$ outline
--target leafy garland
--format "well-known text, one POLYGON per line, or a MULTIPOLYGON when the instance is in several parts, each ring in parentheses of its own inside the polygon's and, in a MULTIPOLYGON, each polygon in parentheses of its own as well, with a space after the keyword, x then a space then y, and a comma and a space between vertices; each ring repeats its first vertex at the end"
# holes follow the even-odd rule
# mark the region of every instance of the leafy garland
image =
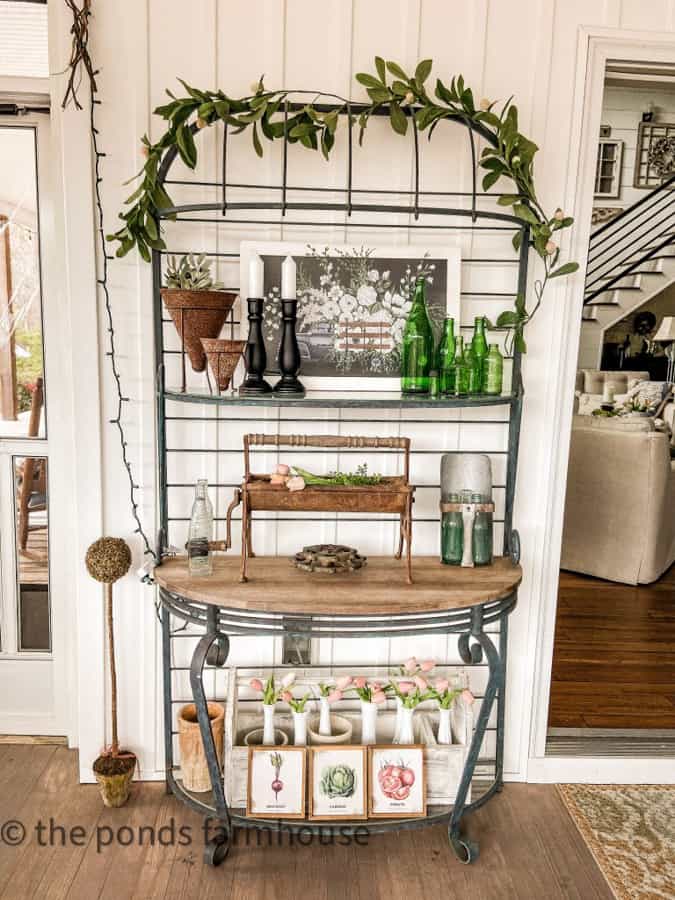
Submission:
MULTIPOLYGON (((554 233, 572 225, 573 219, 558 208, 550 218, 543 210, 534 191, 533 160, 539 147, 518 131, 518 112, 510 97, 499 112, 494 111, 496 103, 483 99, 476 108, 473 94, 461 75, 452 79, 449 87, 437 78, 432 98, 425 87, 432 70, 432 59, 419 62, 412 78, 396 63, 375 56, 376 74, 358 73, 355 79, 366 88, 371 104, 358 115, 360 145, 372 114, 388 107, 390 123, 396 134, 405 135, 412 119, 420 131, 428 130, 429 140, 441 119, 456 119, 476 128, 491 143, 482 150, 480 166, 486 170, 481 185, 486 192, 501 178, 510 178, 516 191, 499 195, 497 201, 530 227, 530 243, 544 263, 544 277, 535 282, 536 305, 528 312, 524 296, 518 294, 514 309, 500 313, 496 325, 512 329, 515 349, 526 351, 522 330, 540 306, 547 280, 577 271, 578 264, 572 261, 559 265, 560 246, 553 240, 554 233)), ((313 101, 290 113, 286 105, 290 90, 266 90, 262 78, 252 86, 252 95, 238 100, 220 91, 199 90, 180 80, 188 95, 180 98, 167 91, 171 101, 154 111, 169 123, 166 131, 154 145, 146 135, 141 140, 146 161, 140 173, 141 183, 126 201, 128 209, 119 215, 125 224, 107 239, 118 242, 117 256, 124 256, 135 247, 145 261, 150 261, 150 249, 165 249, 160 229, 159 212, 174 205, 158 178, 161 163, 168 149, 175 147, 185 165, 194 170, 198 158, 193 132, 221 120, 236 133, 249 128, 256 155, 263 156, 261 136, 270 141, 283 138, 321 152, 327 160, 333 145, 340 115, 350 115, 347 101, 329 111, 322 111, 314 105, 321 95, 312 94, 313 101)), ((523 234, 521 230, 514 235, 513 247, 518 253, 523 234)))

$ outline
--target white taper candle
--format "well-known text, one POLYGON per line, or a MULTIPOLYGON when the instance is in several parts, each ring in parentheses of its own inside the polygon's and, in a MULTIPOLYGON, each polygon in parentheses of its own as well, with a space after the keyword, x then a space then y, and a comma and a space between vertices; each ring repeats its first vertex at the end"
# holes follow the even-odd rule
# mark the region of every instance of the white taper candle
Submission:
POLYGON ((282 281, 281 300, 287 300, 296 299, 296 265, 294 260, 291 256, 287 256, 282 265, 282 281))

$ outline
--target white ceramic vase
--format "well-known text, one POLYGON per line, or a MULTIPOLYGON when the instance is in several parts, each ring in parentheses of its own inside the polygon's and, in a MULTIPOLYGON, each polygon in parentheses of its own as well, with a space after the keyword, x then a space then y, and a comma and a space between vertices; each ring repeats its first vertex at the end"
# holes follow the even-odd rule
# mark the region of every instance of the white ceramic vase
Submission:
POLYGON ((403 702, 400 697, 396 696, 395 700, 396 706, 396 712, 395 719, 394 730, 392 742, 396 744, 398 735, 400 729, 401 715, 401 711, 403 707, 403 702))
POLYGON ((361 700, 361 743, 364 745, 374 745, 377 741, 377 721, 378 705, 372 702, 361 700))
POLYGON ((302 712, 293 711, 294 743, 295 746, 305 746, 307 743, 307 711, 300 711, 302 712))
POLYGON ((451 728, 451 712, 450 708, 439 708, 439 720, 437 738, 437 743, 440 745, 449 745, 452 743, 451 728))
POLYGON ((409 708, 401 705, 398 731, 394 743, 407 745, 414 744, 413 719, 414 708, 409 708))
POLYGON ((330 737, 331 733, 330 705, 326 696, 320 696, 320 703, 319 734, 323 736, 330 737))
POLYGON ((274 704, 263 704, 263 745, 268 745, 272 746, 276 744, 275 737, 274 715, 275 707, 274 704))

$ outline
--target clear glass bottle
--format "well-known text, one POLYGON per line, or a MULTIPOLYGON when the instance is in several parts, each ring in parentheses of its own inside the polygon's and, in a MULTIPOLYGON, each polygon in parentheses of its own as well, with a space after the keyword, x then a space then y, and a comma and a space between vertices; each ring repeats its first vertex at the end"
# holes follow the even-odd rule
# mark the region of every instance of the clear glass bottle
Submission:
POLYGON ((502 393, 503 381, 503 357, 497 344, 490 344, 487 356, 484 360, 482 382, 482 387, 483 393, 490 395, 499 395, 502 393))
POLYGON ((401 389, 403 393, 429 393, 429 374, 432 367, 434 352, 434 336, 426 305, 426 279, 421 276, 416 279, 413 303, 404 327, 401 350, 401 389))
POLYGON ((208 481, 200 478, 195 485, 195 497, 192 508, 188 539, 188 550, 189 572, 191 576, 206 576, 212 574, 212 559, 208 544, 213 538, 213 508, 208 495, 208 481))
POLYGON ((468 369, 465 356, 463 336, 459 335, 456 340, 457 348, 455 358, 455 379, 454 394, 457 396, 465 396, 468 392, 468 369))
MULTIPOLYGON (((441 528, 441 563, 448 565, 461 565, 463 554, 464 535, 462 511, 442 513, 441 528)), ((451 493, 447 500, 452 503, 460 503, 460 496, 456 493, 451 493)))
POLYGON ((488 354, 488 346, 485 333, 485 318, 482 316, 474 318, 474 332, 471 343, 471 350, 477 362, 479 370, 480 385, 477 392, 482 391, 482 383, 485 360, 488 354))
POLYGON ((441 394, 448 395, 454 394, 455 388, 455 370, 456 342, 454 332, 454 318, 446 317, 444 321, 443 333, 439 345, 437 356, 436 367, 439 373, 439 390, 441 394))
MULTIPOLYGON (((474 519, 472 537, 472 553, 474 565, 478 566, 491 565, 493 561, 493 513, 491 512, 477 510, 474 519)), ((482 503, 489 502, 489 499, 478 493, 472 493, 472 503, 482 503)))

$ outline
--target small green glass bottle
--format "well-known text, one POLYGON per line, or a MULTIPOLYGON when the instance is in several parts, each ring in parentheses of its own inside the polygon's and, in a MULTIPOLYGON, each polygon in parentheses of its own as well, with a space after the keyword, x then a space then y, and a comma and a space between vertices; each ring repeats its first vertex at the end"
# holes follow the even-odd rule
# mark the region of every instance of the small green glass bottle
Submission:
POLYGON ((455 389, 455 366, 456 344, 454 332, 454 319, 451 317, 445 317, 443 332, 438 349, 436 366, 439 373, 439 389, 441 394, 453 394, 455 389))
POLYGON ((416 279, 413 303, 404 327, 401 350, 401 389, 403 393, 429 393, 429 374, 432 367, 434 352, 434 336, 427 310, 425 292, 426 280, 421 276, 416 279))
POLYGON ((465 357, 464 344, 463 336, 459 335, 456 340, 455 371, 455 379, 454 394, 457 396, 465 396, 468 392, 468 368, 465 357))
MULTIPOLYGON (((489 512, 476 510, 472 534, 472 551, 473 561, 475 566, 491 565, 493 561, 493 514, 489 512)), ((472 493, 472 503, 486 503, 486 498, 479 493, 472 493)))
MULTIPOLYGON (((447 512, 442 513, 441 534, 441 560, 443 564, 460 566, 462 561, 464 540, 463 517, 461 511, 447 512)), ((448 500, 452 503, 460 503, 460 498, 458 494, 454 493, 449 495, 448 500)))
POLYGON ((477 395, 481 393, 482 373, 481 361, 475 355, 470 345, 465 351, 464 355, 467 371, 467 391, 469 395, 477 395))
POLYGON ((492 395, 499 395, 502 393, 503 381, 503 357, 497 344, 490 344, 488 354, 485 359, 483 368, 482 389, 485 394, 492 395))
POLYGON ((471 343, 471 350, 478 363, 480 370, 480 374, 481 386, 484 365, 484 361, 488 353, 488 346, 485 333, 485 318, 481 316, 475 318, 474 325, 474 332, 471 343))

